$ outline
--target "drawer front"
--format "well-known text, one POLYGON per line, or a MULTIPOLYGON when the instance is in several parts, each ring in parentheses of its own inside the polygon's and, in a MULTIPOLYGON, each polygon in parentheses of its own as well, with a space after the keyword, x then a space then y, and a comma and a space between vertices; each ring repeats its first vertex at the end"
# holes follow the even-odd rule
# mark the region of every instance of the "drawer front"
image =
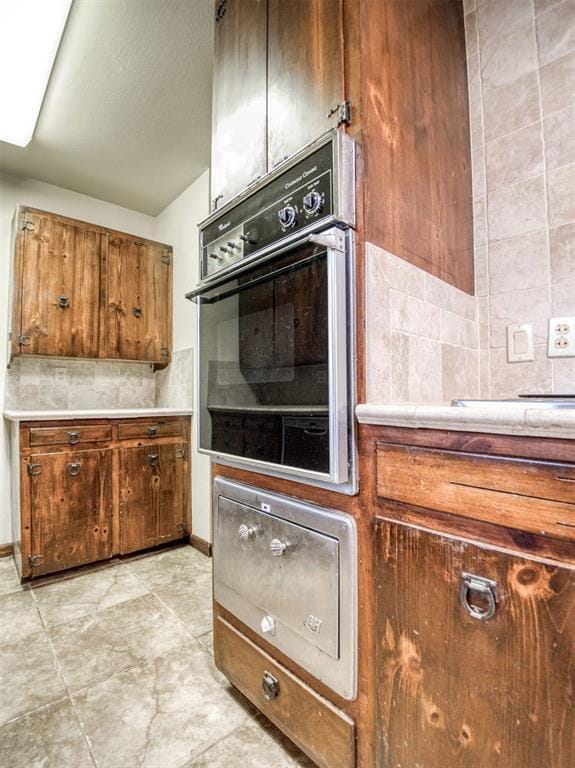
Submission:
POLYGON ((354 724, 351 719, 264 652, 219 616, 214 625, 216 665, 244 695, 322 768, 352 768, 355 764, 355 743, 354 724))
POLYGON ((135 439, 151 439, 159 437, 184 436, 184 424, 181 422, 148 422, 146 423, 132 422, 118 424, 118 436, 120 440, 135 439))
POLYGON ((67 444, 74 445, 79 443, 94 442, 106 442, 112 440, 112 429, 111 425, 98 425, 76 426, 72 424, 70 426, 62 427, 30 428, 30 447, 67 444))
POLYGON ((575 465, 506 458, 379 443, 377 447, 377 492, 380 497, 405 503, 558 538, 575 540, 575 465))

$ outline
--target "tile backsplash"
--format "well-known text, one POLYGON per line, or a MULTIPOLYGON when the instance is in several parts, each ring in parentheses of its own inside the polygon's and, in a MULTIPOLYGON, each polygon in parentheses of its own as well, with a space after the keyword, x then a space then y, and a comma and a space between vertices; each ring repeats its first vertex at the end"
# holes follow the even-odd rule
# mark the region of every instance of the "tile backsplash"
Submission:
POLYGON ((6 385, 5 408, 19 410, 55 409, 139 408, 155 406, 156 387, 154 374, 149 364, 60 359, 16 358, 6 372, 6 385), (60 369, 63 381, 56 382, 56 369, 60 369))
POLYGON ((475 233, 476 291, 478 298, 483 396, 508 397, 527 392, 575 392, 575 358, 548 358, 547 353, 548 319, 560 315, 575 316, 575 0, 466 0, 465 11, 470 102, 475 233), (515 323, 534 323, 534 362, 507 362, 506 327, 515 323))
POLYGON ((173 352, 172 362, 167 368, 156 373, 156 382, 155 405, 158 407, 193 408, 193 348, 182 349, 173 352))

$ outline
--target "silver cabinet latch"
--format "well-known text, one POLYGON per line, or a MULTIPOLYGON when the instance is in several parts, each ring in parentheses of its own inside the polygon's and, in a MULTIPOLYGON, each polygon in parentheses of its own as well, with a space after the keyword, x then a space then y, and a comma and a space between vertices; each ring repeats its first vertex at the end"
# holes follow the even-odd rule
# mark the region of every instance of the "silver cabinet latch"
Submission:
POLYGON ((463 606, 472 618, 482 621, 486 621, 493 617, 496 611, 497 597, 497 583, 490 579, 463 572, 461 576, 460 601, 463 606), (478 605, 472 601, 473 596, 478 597, 485 603, 485 607, 478 605))

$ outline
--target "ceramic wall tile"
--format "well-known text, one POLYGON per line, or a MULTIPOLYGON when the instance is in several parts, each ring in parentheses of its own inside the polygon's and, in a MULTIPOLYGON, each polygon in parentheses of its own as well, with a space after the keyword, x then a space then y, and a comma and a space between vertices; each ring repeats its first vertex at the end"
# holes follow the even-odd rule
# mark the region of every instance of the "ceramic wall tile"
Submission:
POLYGON ((575 163, 575 105, 563 110, 551 114, 544 120, 545 154, 547 169, 551 170, 564 165, 575 163))
POLYGON ((541 286, 543 276, 547 273, 549 259, 547 237, 547 230, 540 231, 494 242, 489 245, 489 291, 491 295, 519 289, 536 288, 541 286))
POLYGON ((490 241, 499 240, 541 230, 547 226, 544 176, 525 180, 513 185, 496 189, 488 194, 488 232, 490 241))
POLYGON ((544 169, 544 162, 541 123, 537 122, 486 144, 486 175, 488 191, 513 184, 527 178, 541 175, 544 169))
POLYGON ((547 178, 549 214, 549 226, 554 227, 575 221, 575 163, 550 171, 547 178))
POLYGON ((569 281, 573 280, 575 275, 575 222, 550 229, 549 233, 549 237, 551 268, 551 282, 555 283, 569 281))
POLYGON ((533 26, 533 22, 529 19, 507 30, 498 21, 494 20, 495 29, 486 31, 484 21, 484 10, 490 6, 487 4, 479 9, 479 36, 481 51, 482 86, 487 89, 493 89, 512 82, 521 76, 537 69, 537 58, 533 26))
POLYGON ((494 89, 486 89, 483 95, 485 141, 490 141, 537 121, 540 116, 539 87, 537 71, 533 70, 518 78, 514 81, 494 89))
POLYGON ((533 323, 534 339, 535 344, 545 344, 547 340, 548 319, 550 315, 550 294, 549 289, 534 288, 525 290, 518 290, 494 295, 490 297, 490 344, 492 348, 507 347, 506 330, 508 325, 519 323, 533 323))
POLYGON ((575 275, 571 275, 571 282, 563 282, 559 284, 552 285, 551 290, 551 307, 553 316, 575 316, 575 275))
POLYGON ((575 91, 575 52, 563 56, 544 66, 540 70, 541 94, 543 114, 548 114, 560 110, 572 104, 575 91))
POLYGON ((526 362, 508 363, 506 350, 502 349, 491 350, 490 381, 490 397, 497 398, 515 397, 520 394, 547 393, 552 392, 552 369, 551 360, 546 355, 546 346, 538 346, 535 350, 535 361, 526 362))
POLYGON ((575 17, 575 0, 564 0, 544 13, 537 16, 536 21, 537 38, 540 62, 543 65, 565 54, 575 50, 575 25, 573 21, 575 17))

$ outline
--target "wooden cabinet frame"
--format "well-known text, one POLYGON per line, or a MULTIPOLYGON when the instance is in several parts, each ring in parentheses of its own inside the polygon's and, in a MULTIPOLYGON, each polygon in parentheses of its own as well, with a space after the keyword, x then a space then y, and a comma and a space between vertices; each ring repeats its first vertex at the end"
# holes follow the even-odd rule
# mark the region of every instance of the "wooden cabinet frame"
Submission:
MULTIPOLYGON (((121 503, 125 482, 121 476, 120 453, 132 451, 148 452, 159 456, 158 463, 166 467, 172 462, 182 462, 180 473, 167 472, 168 484, 162 489, 160 474, 155 482, 159 497, 152 500, 155 529, 146 547, 191 536, 190 417, 162 417, 158 419, 148 418, 116 420, 102 419, 11 423, 12 499, 12 520, 15 562, 19 575, 23 579, 117 555, 123 552, 122 538, 121 503), (101 480, 106 489, 103 503, 109 507, 105 515, 109 530, 109 548, 103 557, 91 556, 89 551, 85 558, 52 569, 40 560, 35 568, 30 558, 40 553, 33 552, 33 506, 32 485, 35 472, 43 472, 42 461, 48 473, 50 460, 65 467, 69 464, 80 463, 78 457, 98 455, 106 471, 101 480), (56 434, 59 427, 81 433, 80 441, 66 445, 58 443, 36 447, 30 444, 30 432, 50 425, 56 434), (93 441, 94 427, 111 427, 111 438, 107 440, 93 441), (138 425, 143 436, 121 438, 120 427, 138 425), (156 429, 158 438, 147 437, 148 429, 156 429), (162 436, 162 429, 176 434, 162 436), (174 512, 170 505, 178 504, 179 511, 174 512)), ((54 498, 54 507, 62 501, 61 486, 56 483, 49 491, 54 498)), ((130 547, 125 551, 135 551, 141 547, 130 547)))
POLYGON ((172 350, 173 252, 171 246, 25 206, 18 206, 13 221, 12 245, 10 357, 35 355, 93 359, 131 360, 151 363, 160 369, 170 363, 172 350), (120 274, 118 259, 110 251, 110 239, 136 251, 134 270, 141 277, 135 293, 130 281, 123 281, 122 288, 111 278, 120 274), (61 241, 62 249, 50 249, 50 242, 35 230, 40 226, 50 234, 51 227, 55 243, 61 241), (47 257, 60 258, 58 270, 47 269, 47 257), (50 277, 49 296, 44 285, 37 285, 44 273, 50 277), (70 253, 66 253, 66 236, 76 244, 70 253), (74 268, 72 261, 82 259, 81 268, 74 268), (38 242, 27 241, 35 237, 38 242))

